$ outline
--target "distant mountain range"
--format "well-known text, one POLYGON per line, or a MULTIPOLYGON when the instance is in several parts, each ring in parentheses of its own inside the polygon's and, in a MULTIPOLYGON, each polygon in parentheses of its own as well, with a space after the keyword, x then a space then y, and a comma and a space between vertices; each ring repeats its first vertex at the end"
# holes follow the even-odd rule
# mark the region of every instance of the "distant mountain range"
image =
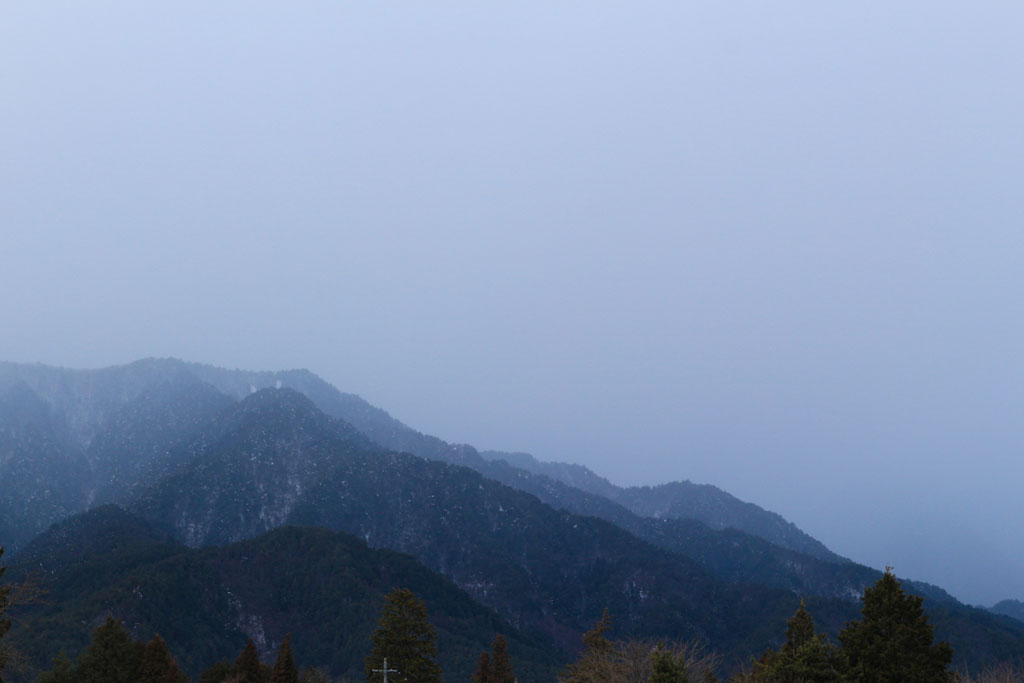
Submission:
MULTIPOLYGON (((41 567, 60 592, 68 576, 94 576, 86 591, 34 616, 39 627, 30 648, 40 662, 58 646, 80 647, 89 633, 82 628, 112 610, 137 620, 139 633, 168 632, 193 622, 215 643, 206 649, 184 632, 175 638, 193 667, 240 648, 239 637, 261 635, 268 647, 288 630, 307 633, 310 662, 348 672, 369 633, 371 619, 348 623, 351 649, 335 656, 307 626, 310 617, 264 601, 243 619, 228 597, 243 591, 218 567, 241 548, 272 547, 300 576, 325 571, 305 550, 310 545, 330 555, 340 545, 353 561, 376 567, 382 582, 364 589, 375 600, 387 590, 384 563, 399 562, 380 550, 407 552, 439 583, 425 591, 453 582, 489 627, 468 629, 481 638, 448 636, 450 668, 461 675, 486 630, 506 629, 519 646, 525 671, 543 681, 579 647, 581 635, 607 606, 616 617, 614 635, 702 640, 734 664, 781 642, 786 620, 804 597, 820 626, 833 634, 858 612, 857 598, 881 573, 841 558, 779 516, 711 487, 678 481, 655 487, 619 488, 580 466, 538 462, 527 454, 484 453, 418 433, 354 395, 344 394, 308 371, 262 372, 227 370, 166 359, 150 359, 125 366, 89 371, 0 363, 0 537, 21 569, 41 567), (162 573, 167 562, 200 562, 213 563, 189 575, 218 607, 218 628, 189 617, 171 603, 149 597, 144 606, 123 593, 137 572, 152 579, 147 596, 173 594, 180 575, 162 573), (135 548, 107 570, 82 572, 65 550, 96 536, 95 547, 135 548), (116 503, 53 527, 49 525, 105 503, 116 503), (285 536, 270 532, 292 526, 285 536)), ((939 637, 952 641, 961 665, 976 666, 1024 656, 1024 622, 963 606, 939 588, 907 581, 908 588, 926 597, 939 637)), ((101 567, 110 553, 80 552, 101 567)), ((303 597, 314 602, 340 599, 347 589, 338 587, 331 597, 303 597)), ((247 590, 279 580, 262 573, 247 590)), ((463 599, 444 592, 444 610, 463 599)))

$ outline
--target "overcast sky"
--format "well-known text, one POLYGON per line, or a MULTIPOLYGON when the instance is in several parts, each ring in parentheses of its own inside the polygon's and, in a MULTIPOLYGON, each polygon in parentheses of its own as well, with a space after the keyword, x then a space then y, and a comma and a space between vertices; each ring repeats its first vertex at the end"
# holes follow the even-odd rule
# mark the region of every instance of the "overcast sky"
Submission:
POLYGON ((249 369, 309 368, 345 391, 356 392, 419 430, 482 448, 529 451, 541 459, 581 462, 620 484, 705 481, 780 513, 843 555, 941 585, 971 603, 1024 597, 1024 448, 1024 191, 1024 5, 1014 2, 449 2, 39 2, 4 2, 0 18, 0 359, 87 368, 161 355, 249 369))

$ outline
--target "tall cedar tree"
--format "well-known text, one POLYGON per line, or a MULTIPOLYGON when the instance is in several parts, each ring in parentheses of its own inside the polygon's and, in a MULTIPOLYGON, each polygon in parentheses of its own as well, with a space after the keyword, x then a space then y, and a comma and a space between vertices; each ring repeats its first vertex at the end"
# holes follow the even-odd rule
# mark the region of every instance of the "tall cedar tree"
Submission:
POLYGON ((516 679, 508 657, 507 643, 502 635, 498 634, 492 644, 493 659, 486 651, 480 655, 476 672, 472 677, 472 683, 515 683, 516 679))
POLYGON ((760 683, 832 683, 840 681, 844 667, 841 653, 832 645, 826 642, 824 634, 816 634, 813 619, 801 600, 800 607, 787 624, 786 641, 778 652, 768 651, 755 665, 748 680, 760 683))
POLYGON ((862 599, 862 620, 848 623, 838 636, 849 662, 849 668, 846 680, 852 683, 937 683, 955 680, 955 676, 949 669, 953 656, 952 647, 946 642, 935 644, 933 628, 923 610, 921 597, 905 594, 900 583, 891 572, 888 567, 883 577, 872 587, 866 589, 862 599))
POLYGON ((584 634, 583 639, 585 649, 600 652, 608 652, 612 650, 613 646, 611 642, 604 635, 611 627, 612 621, 612 617, 608 609, 605 608, 599 621, 589 631, 584 634))
POLYGON ((572 662, 558 680, 562 683, 596 683, 603 674, 605 661, 614 655, 614 644, 605 637, 605 632, 610 629, 613 620, 607 608, 603 612, 600 620, 583 636, 584 650, 576 661, 572 662))
MULTIPOLYGON (((6 647, 3 643, 3 638, 10 628, 12 622, 7 616, 7 612, 10 606, 10 597, 11 587, 0 582, 0 683, 3 683, 3 670, 7 662, 9 655, 6 647)), ((0 566, 0 580, 6 570, 6 566, 0 566)), ((1 560, 5 549, 0 545, 0 558, 1 560)))
POLYGON ((228 679, 233 683, 265 683, 264 668, 261 664, 256 646, 250 637, 234 665, 231 674, 228 679))
POLYGON ((170 653, 164 640, 157 633, 145 646, 142 656, 139 683, 188 683, 188 678, 180 669, 170 653))
POLYGON ((380 668, 386 657, 389 669, 398 670, 396 674, 389 674, 388 680, 399 683, 441 683, 441 669, 437 662, 436 631, 429 621, 426 605, 408 589, 396 589, 386 597, 378 627, 372 637, 373 649, 363 662, 367 681, 374 683, 383 680, 383 674, 372 671, 380 668))
POLYGON ((486 651, 479 656, 477 668, 471 679, 472 683, 490 683, 492 680, 492 670, 490 656, 486 651))
POLYGON ((62 649, 54 659, 52 669, 41 673, 36 679, 35 683, 76 683, 75 671, 75 667, 65 651, 62 649))
POLYGON ((80 657, 75 677, 79 683, 138 683, 141 663, 143 645, 132 640, 120 621, 109 615, 103 625, 94 630, 92 642, 80 657))
POLYGON ((287 634, 278 651, 277 658, 271 674, 271 683, 299 683, 298 671, 295 663, 291 646, 291 634, 287 634))
POLYGON ((226 661, 220 661, 215 663, 205 670, 200 676, 197 683, 223 683, 232 674, 232 665, 226 661))
POLYGON ((508 655, 508 651, 507 642, 501 634, 498 634, 492 644, 492 669, 490 683, 515 683, 516 679, 508 655))

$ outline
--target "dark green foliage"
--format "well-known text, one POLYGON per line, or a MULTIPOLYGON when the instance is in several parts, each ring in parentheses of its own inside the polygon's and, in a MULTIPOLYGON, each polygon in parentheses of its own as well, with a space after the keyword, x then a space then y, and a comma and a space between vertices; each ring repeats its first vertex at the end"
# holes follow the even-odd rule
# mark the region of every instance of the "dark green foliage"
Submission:
POLYGON ((815 638, 815 633, 813 619, 807 610, 803 601, 801 601, 800 607, 787 624, 786 635, 786 642, 782 648, 793 653, 815 638))
POLYGON ((844 665, 842 654, 832 645, 826 641, 824 634, 816 634, 813 619, 802 601, 800 607, 787 624, 786 641, 778 652, 768 651, 756 662, 748 680, 758 683, 828 683, 840 681, 844 665))
MULTIPOLYGON (((326 418, 297 393, 271 390, 255 394, 220 414, 194 424, 201 434, 173 457, 181 457, 176 473, 139 494, 132 504, 157 527, 198 545, 254 535, 283 520, 338 529, 411 554, 465 586, 497 613, 513 617, 521 629, 482 625, 479 611, 459 608, 436 620, 444 669, 468 679, 487 635, 503 629, 512 644, 521 680, 550 680, 558 647, 565 658, 603 604, 621 615, 621 635, 639 639, 704 638, 733 662, 776 641, 783 623, 796 607, 794 593, 812 585, 827 595, 855 584, 865 569, 815 560, 730 531, 712 532, 698 522, 643 520, 616 504, 590 497, 580 503, 597 507, 608 522, 559 511, 460 467, 380 451, 345 424, 326 418), (277 483, 300 481, 301 497, 277 483), (772 584, 776 590, 748 584, 772 584)), ((146 639, 159 629, 185 669, 192 673, 231 653, 241 641, 237 617, 219 585, 246 591, 245 609, 264 618, 271 641, 293 629, 298 661, 350 675, 369 647, 367 632, 353 625, 374 621, 367 604, 380 598, 380 586, 410 585, 433 609, 461 603, 450 584, 429 596, 398 571, 361 564, 338 580, 324 578, 323 564, 333 571, 339 554, 305 559, 306 546, 279 542, 279 548, 262 547, 255 553, 188 552, 171 544, 143 544, 155 557, 150 561, 113 543, 110 555, 95 554, 72 582, 60 582, 61 597, 51 594, 56 608, 35 610, 34 630, 18 629, 7 638, 23 639, 36 662, 46 661, 59 648, 80 652, 89 635, 79 627, 110 609, 133 624, 133 633, 146 639), (279 571, 282 555, 305 566, 301 570, 279 571), (142 599, 128 598, 138 586, 142 599)), ((120 434, 144 434, 150 455, 173 445, 172 432, 190 410, 166 412, 157 403, 119 409, 117 420, 99 425, 115 461, 130 451, 133 438, 121 439, 120 434)), ((1022 654, 1021 626, 952 609, 935 621, 937 634, 959 637, 967 623, 984 626, 971 632, 967 657, 981 652, 987 659, 960 661, 971 665, 1022 654)), ((831 634, 857 613, 855 604, 841 600, 819 601, 813 607, 821 625, 831 634)), ((435 455, 474 466, 479 456, 471 449, 440 450, 435 455)), ((584 508, 566 504, 565 509, 583 514, 584 508)), ((247 394, 249 381, 235 395, 247 394)))
POLYGON ((395 585, 407 585, 429 603, 438 634, 441 666, 456 680, 468 680, 481 650, 487 648, 494 633, 504 633, 516 658, 516 671, 522 683, 552 681, 560 661, 550 643, 517 630, 492 611, 476 603, 446 579, 431 572, 406 555, 368 548, 362 540, 321 529, 283 528, 254 540, 218 549, 192 550, 175 543, 169 552, 163 538, 118 509, 106 507, 88 513, 53 530, 55 535, 38 538, 32 558, 45 557, 47 588, 62 599, 34 606, 22 615, 26 627, 13 629, 16 644, 38 668, 47 668, 53 655, 62 647, 76 656, 88 643, 89 632, 82 625, 111 610, 148 639, 158 630, 183 669, 194 678, 219 659, 234 660, 247 636, 236 628, 240 614, 226 596, 229 590, 243 608, 260 614, 268 639, 278 641, 290 630, 295 661, 301 666, 323 668, 333 676, 353 679, 362 674, 363 664, 385 595, 395 585), (68 558, 62 555, 67 529, 81 530, 83 538, 70 544, 68 558), (88 540, 97 538, 97 554, 121 557, 115 562, 92 557, 88 540), (105 587, 97 577, 84 575, 85 567, 102 567, 105 587))
POLYGON ((232 670, 232 666, 229 662, 221 660, 215 663, 201 673, 197 683, 223 683, 229 676, 232 670))
POLYGON ((498 634, 492 644, 493 659, 491 654, 484 652, 480 655, 476 672, 472 678, 473 683, 513 683, 517 680, 509 660, 507 643, 503 636, 498 634))
POLYGON ((367 681, 375 682, 383 680, 383 673, 375 673, 373 669, 381 669, 386 657, 389 668, 396 669, 398 673, 388 676, 391 681, 415 683, 440 683, 441 669, 437 662, 436 629, 430 624, 425 603, 408 589, 396 589, 388 595, 382 610, 379 625, 372 637, 373 649, 364 662, 367 681))
POLYGON ((93 631, 92 642, 79 659, 76 674, 77 683, 138 683, 142 658, 142 646, 131 639, 119 620, 109 615, 103 624, 93 631))
POLYGON ((307 668, 302 673, 300 679, 300 683, 332 683, 332 680, 327 672, 320 668, 307 668))
POLYGON ((250 637, 236 660, 231 672, 230 680, 234 683, 264 683, 266 679, 265 667, 261 664, 256 646, 250 637))
POLYGON ((40 674, 36 679, 36 683, 75 683, 75 666, 68 656, 66 652, 62 650, 53 660, 51 669, 40 674))
POLYGON ((606 638, 605 634, 611 627, 612 621, 612 617, 608 609, 605 608, 599 621, 594 624, 583 636, 583 643, 587 651, 602 652, 608 652, 612 647, 612 642, 606 638))
POLYGON ((507 642, 501 634, 498 634, 492 644, 493 661, 492 662, 492 674, 491 683, 515 683, 516 677, 514 673, 509 659, 507 642))
POLYGON ((164 640, 157 634, 147 643, 143 651, 140 673, 139 683, 187 683, 187 678, 178 666, 168 649, 164 640))
POLYGON ((271 683, 299 683, 298 672, 295 662, 291 646, 291 633, 287 634, 278 651, 276 660, 272 670, 271 679, 271 683))
POLYGON ((614 643, 604 635, 611 628, 612 618, 609 610, 605 607, 601 617, 582 637, 584 648, 580 656, 568 666, 566 670, 558 679, 563 683, 597 683, 606 672, 605 661, 614 654, 614 643))
POLYGON ((677 657, 672 653, 660 647, 651 654, 652 673, 648 683, 689 683, 689 679, 684 661, 677 657))
POLYGON ((492 670, 489 652, 482 652, 479 658, 477 668, 471 679, 472 683, 489 683, 492 678, 492 670))
POLYGON ((945 642, 935 644, 933 630, 922 608, 922 598, 904 593, 902 586, 889 569, 875 585, 864 591, 861 621, 850 622, 838 636, 849 663, 849 669, 846 679, 852 683, 936 683, 955 680, 954 675, 948 670, 954 656, 951 646, 945 642))

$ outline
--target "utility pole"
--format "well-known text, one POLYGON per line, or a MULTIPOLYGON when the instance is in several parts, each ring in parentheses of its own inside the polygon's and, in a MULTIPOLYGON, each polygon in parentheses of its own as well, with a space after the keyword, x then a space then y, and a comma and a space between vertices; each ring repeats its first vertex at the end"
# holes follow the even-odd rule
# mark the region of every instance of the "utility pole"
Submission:
POLYGON ((393 669, 389 669, 387 664, 387 660, 388 659, 384 658, 383 663, 383 669, 373 669, 372 671, 376 673, 383 673, 383 683, 388 683, 388 673, 401 673, 397 670, 393 669))

